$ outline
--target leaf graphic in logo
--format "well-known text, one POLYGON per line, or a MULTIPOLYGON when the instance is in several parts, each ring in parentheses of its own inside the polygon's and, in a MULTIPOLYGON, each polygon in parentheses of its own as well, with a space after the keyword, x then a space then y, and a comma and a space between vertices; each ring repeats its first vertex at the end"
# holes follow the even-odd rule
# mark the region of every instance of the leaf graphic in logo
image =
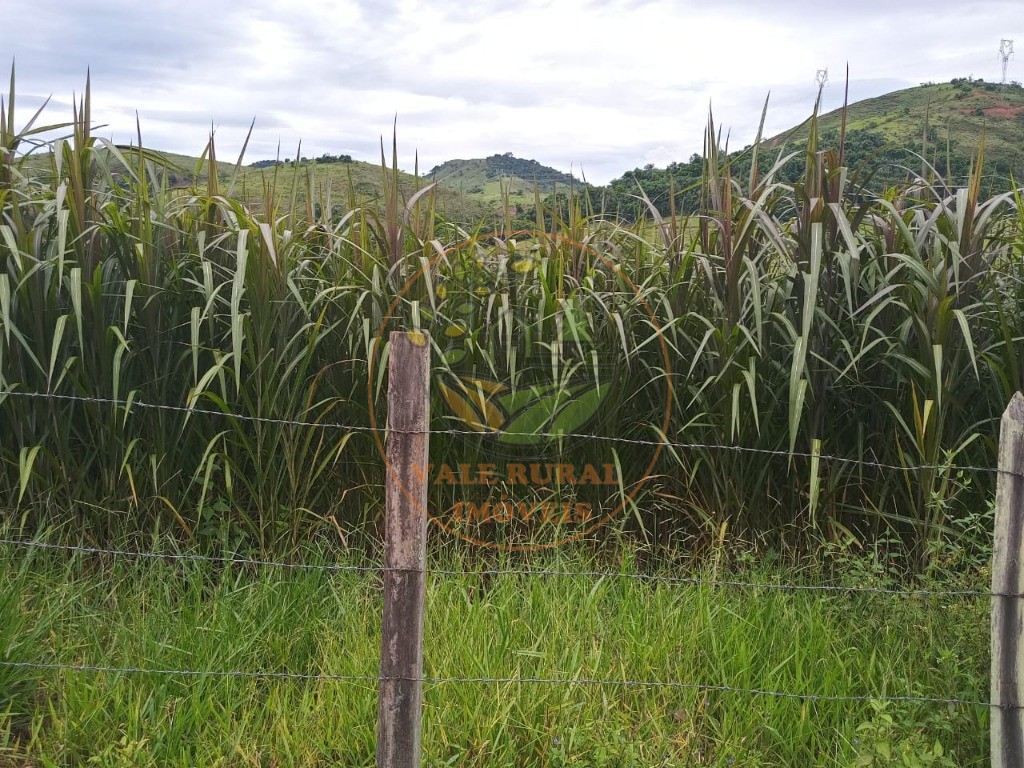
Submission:
POLYGON ((610 390, 609 384, 583 384, 565 388, 557 384, 535 385, 512 391, 506 385, 486 379, 470 377, 456 377, 452 385, 440 384, 439 388, 449 411, 467 427, 476 432, 497 432, 499 443, 512 446, 527 446, 545 442, 549 436, 576 432, 594 416, 605 401, 610 390))
POLYGON ((554 385, 543 387, 535 387, 521 390, 504 398, 507 402, 507 409, 511 415, 506 424, 505 429, 499 437, 499 442, 510 445, 531 445, 541 441, 548 425, 557 409, 564 392, 554 385))
POLYGON ((539 400, 545 399, 553 389, 552 385, 542 386, 534 385, 526 387, 521 387, 514 391, 507 391, 496 398, 504 413, 509 414, 513 417, 525 408, 534 404, 539 400))
MULTIPOLYGON (((530 395, 528 402, 519 408, 508 407, 513 403, 507 402, 507 410, 512 414, 499 438, 500 442, 510 445, 531 445, 543 441, 550 433, 573 433, 595 415, 608 393, 608 385, 583 385, 566 390, 557 385, 525 391, 530 395)), ((516 393, 516 400, 523 402, 522 393, 516 393)), ((503 404, 512 399, 507 395, 502 398, 503 404)))
POLYGON ((559 411, 553 420, 549 431, 556 434, 567 434, 576 432, 594 416, 604 401, 609 391, 609 384, 604 384, 577 390, 577 394, 559 411))
POLYGON ((468 378, 458 378, 456 387, 449 387, 442 383, 440 389, 443 397, 451 412, 472 430, 480 432, 501 430, 507 419, 505 414, 496 400, 495 395, 506 389, 502 384, 482 379, 468 378))
POLYGON ((466 349, 461 347, 445 350, 444 357, 445 363, 450 366, 461 363, 467 355, 466 349))

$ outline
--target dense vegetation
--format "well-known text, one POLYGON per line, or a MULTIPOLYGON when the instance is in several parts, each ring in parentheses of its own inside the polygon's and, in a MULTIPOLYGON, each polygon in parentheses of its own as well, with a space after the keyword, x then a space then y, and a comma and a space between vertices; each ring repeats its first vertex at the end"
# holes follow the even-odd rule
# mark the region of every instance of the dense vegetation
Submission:
MULTIPOLYGON (((576 545, 540 554, 492 553, 433 531, 425 672, 424 748, 428 765, 986 765, 987 708, 970 704, 877 700, 888 695, 983 700, 987 689, 986 599, 962 591, 985 589, 997 420, 1011 394, 1024 386, 1024 201, 1013 193, 982 195, 982 157, 961 189, 925 179, 875 195, 850 184, 843 135, 830 145, 811 123, 807 146, 765 162, 756 150, 742 176, 709 131, 691 214, 663 215, 648 198, 633 221, 600 215, 584 192, 536 206, 533 220, 461 227, 440 213, 441 193, 381 164, 378 202, 363 206, 295 172, 218 166, 213 140, 188 186, 172 188, 162 155, 94 137, 88 87, 61 139, 26 157, 20 153, 45 127, 15 121, 14 87, 0 110, 0 486, 2 535, 175 552, 258 553, 312 569, 132 558, 0 544, 0 760, 58 765, 372 765, 380 574, 315 567, 376 564, 384 468, 370 423, 383 423, 388 330, 429 330, 434 355, 432 463, 551 462, 612 466, 618 482, 592 488, 588 504, 623 510, 576 545), (962 590, 941 596, 801 591, 706 583, 724 577, 742 582, 962 590), (58 669, 59 665, 248 673, 236 675, 58 669), (602 680, 600 684, 530 683, 529 678, 602 680), (611 685, 622 680, 677 682, 681 686, 611 685), (652 581, 650 577, 703 576, 703 583, 652 581), (522 574, 528 565, 580 575, 522 574), (481 563, 518 572, 479 575, 481 563)), ((552 543, 544 530, 477 519, 467 531, 486 544, 552 543)), ((584 491, 553 481, 530 488, 531 500, 575 503, 584 491)), ((524 490, 511 483, 479 486, 499 500, 524 490)), ((458 500, 454 487, 431 486, 436 507, 458 500)))
MULTIPOLYGON (((0 323, 0 426, 4 434, 0 496, 6 520, 29 527, 62 524, 99 538, 158 529, 198 543, 229 535, 268 549, 295 545, 320 531, 363 532, 380 510, 382 469, 376 442, 363 430, 382 403, 382 334, 400 326, 431 331, 439 382, 452 371, 539 385, 565 383, 566 345, 615 364, 617 406, 594 430, 619 437, 699 444, 689 450, 668 446, 616 524, 662 542, 682 534, 708 542, 727 523, 738 533, 796 544, 818 537, 869 537, 893 531, 920 551, 982 510, 994 487, 991 473, 955 470, 954 465, 993 466, 997 418, 1024 375, 1019 345, 1024 332, 1021 206, 1013 194, 980 197, 980 160, 967 188, 913 185, 876 198, 849 187, 842 152, 820 145, 812 127, 809 150, 785 156, 766 172, 736 178, 713 140, 703 161, 700 216, 644 219, 633 225, 582 213, 585 200, 569 199, 565 215, 538 216, 536 232, 525 235, 465 231, 437 217, 429 188, 403 203, 396 168, 383 169, 384 210, 354 209, 337 218, 316 215, 315 189, 303 206, 288 203, 268 184, 260 214, 245 206, 209 172, 206 187, 183 191, 162 187, 147 152, 114 147, 91 135, 88 97, 78 106, 71 138, 52 145, 49 174, 23 175, 17 148, 31 130, 16 130, 12 97, 0 141, 0 323), (18 393, 47 393, 113 400, 116 404, 24 397, 18 393), (817 458, 820 453, 892 465, 886 471, 817 458), (780 453, 719 451, 716 443, 780 453), (254 416, 303 422, 306 426, 245 420, 254 416), (132 401, 183 408, 179 411, 133 407, 132 401), (782 181, 780 171, 799 167, 797 182, 782 181)), ((431 450, 435 461, 478 461, 464 437, 438 435, 431 450)), ((616 454, 622 477, 638 477, 651 449, 623 444, 616 454)), ((609 461, 604 445, 580 448, 579 460, 609 461)), ((434 411, 437 428, 453 425, 440 397, 434 411)), ((594 503, 613 506, 621 487, 594 503)))

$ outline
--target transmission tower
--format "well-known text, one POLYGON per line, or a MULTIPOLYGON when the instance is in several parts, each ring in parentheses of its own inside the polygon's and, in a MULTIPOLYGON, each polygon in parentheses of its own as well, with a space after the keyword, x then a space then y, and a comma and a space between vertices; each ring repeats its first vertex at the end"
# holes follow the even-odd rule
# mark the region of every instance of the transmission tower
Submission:
POLYGON ((1013 45, 1013 40, 1009 39, 1002 39, 1000 42, 999 53, 1002 63, 1002 78, 1001 83, 1005 86, 1007 78, 1007 74, 1008 60, 1012 57, 1014 52, 1013 45))
POLYGON ((827 85, 829 77, 827 68, 817 70, 815 80, 819 88, 823 88, 827 85))

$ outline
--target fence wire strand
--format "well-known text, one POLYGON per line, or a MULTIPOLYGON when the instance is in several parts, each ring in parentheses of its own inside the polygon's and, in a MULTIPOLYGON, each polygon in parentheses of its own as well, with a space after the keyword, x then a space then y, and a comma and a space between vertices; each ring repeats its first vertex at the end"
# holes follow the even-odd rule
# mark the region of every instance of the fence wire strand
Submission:
POLYGON ((326 564, 318 564, 220 556, 212 556, 184 553, 163 553, 112 549, 72 545, 59 544, 37 541, 0 538, 0 545, 70 552, 98 556, 107 556, 149 560, 204 563, 314 571, 368 573, 389 570, 383 566, 369 566, 326 564))
POLYGON ((148 403, 137 399, 123 400, 111 398, 91 397, 52 393, 29 392, 16 390, 8 390, 0 393, 0 402, 6 397, 20 397, 32 399, 51 399, 65 401, 98 404, 125 408, 129 410, 134 407, 193 415, 195 414, 233 419, 254 423, 269 424, 314 428, 335 429, 347 431, 376 432, 375 428, 368 426, 345 425, 329 422, 305 421, 259 416, 253 416, 195 407, 148 403))
MULTIPOLYGON (((759 582, 736 580, 607 571, 575 571, 556 569, 528 569, 524 568, 468 569, 432 568, 428 566, 423 572, 428 576, 519 577, 550 577, 583 578, 595 580, 612 579, 625 579, 657 584, 728 587, 798 592, 815 592, 903 596, 979 598, 1004 597, 1021 599, 1024 593, 996 592, 981 590, 968 590, 901 589, 878 587, 759 582)), ((0 545, 61 551, 96 556, 107 556, 134 559, 193 562, 325 572, 376 573, 395 572, 399 573, 422 572, 417 569, 372 565, 367 566, 305 563, 180 553, 161 553, 100 548, 26 540, 0 538, 0 545)))
POLYGON ((376 683, 393 681, 416 682, 433 685, 454 684, 482 684, 573 685, 589 687, 666 688, 742 694, 809 701, 854 702, 879 701, 992 707, 1003 709, 1023 709, 1024 705, 1006 705, 975 699, 952 697, 921 697, 909 695, 833 694, 798 693, 765 689, 677 681, 583 678, 541 677, 457 677, 427 676, 413 677, 233 670, 207 670, 124 667, 46 662, 22 662, 0 661, 0 667, 42 670, 141 675, 148 674, 191 677, 217 677, 338 682, 369 682, 376 683))
POLYGON ((893 464, 824 453, 699 442, 679 442, 665 437, 659 440, 572 432, 520 432, 489 428, 484 430, 458 429, 399 430, 321 421, 307 421, 247 415, 194 407, 150 403, 134 399, 128 400, 49 393, 8 390, 0 393, 0 403, 7 397, 49 399, 106 405, 130 409, 135 407, 188 414, 196 414, 257 423, 366 433, 383 435, 387 433, 443 435, 481 438, 490 436, 531 437, 560 440, 581 439, 632 445, 690 450, 728 451, 786 458, 803 458, 882 470, 906 472, 931 471, 1017 474, 1009 470, 983 466, 943 464, 893 464))

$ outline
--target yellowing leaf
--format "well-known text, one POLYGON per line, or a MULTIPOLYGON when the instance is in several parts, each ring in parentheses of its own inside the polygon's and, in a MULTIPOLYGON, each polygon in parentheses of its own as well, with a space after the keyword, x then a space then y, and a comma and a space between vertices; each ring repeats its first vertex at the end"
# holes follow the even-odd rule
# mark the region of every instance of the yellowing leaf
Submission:
POLYGON ((460 387, 457 389, 441 384, 440 389, 443 397, 452 413, 468 427, 472 430, 480 432, 498 430, 503 428, 506 418, 499 406, 491 401, 491 395, 481 387, 471 386, 467 387, 465 382, 460 382, 460 387))

